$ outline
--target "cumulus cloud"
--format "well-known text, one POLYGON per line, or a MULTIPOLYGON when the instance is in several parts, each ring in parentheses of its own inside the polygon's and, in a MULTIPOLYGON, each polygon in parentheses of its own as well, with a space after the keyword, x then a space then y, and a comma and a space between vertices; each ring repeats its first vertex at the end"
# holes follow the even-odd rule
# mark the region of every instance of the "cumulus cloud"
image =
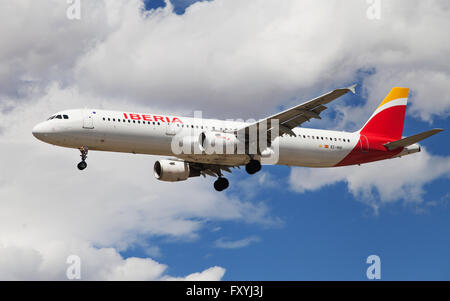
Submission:
POLYGON ((426 149, 422 148, 422 152, 418 154, 413 154, 400 158, 365 164, 361 166, 353 166, 325 169, 293 168, 290 175, 290 184, 292 189, 298 192, 302 193, 306 191, 315 191, 325 186, 334 184, 340 182, 345 182, 350 192, 358 199, 370 205, 375 209, 379 208, 381 205, 398 200, 403 200, 407 203, 419 203, 423 201, 423 196, 425 192, 424 186, 429 183, 438 178, 445 177, 450 177, 450 157, 431 155, 426 149))
POLYGON ((10 246, 4 247, 0 244, 0 279, 5 280, 56 280, 67 279, 66 274, 70 264, 66 264, 67 257, 73 255, 80 257, 80 280, 109 280, 120 281, 133 280, 152 281, 159 280, 216 281, 221 280, 226 270, 221 267, 212 267, 203 271, 190 274, 184 277, 174 277, 167 275, 167 265, 161 264, 149 258, 140 258, 134 257, 124 258, 113 248, 96 248, 82 242, 54 241, 38 247, 26 246, 10 246))
MULTIPOLYGON (((137 244, 148 249, 148 254, 161 254, 157 246, 143 242, 143 237, 166 236, 178 239, 196 239, 205 220, 231 220, 265 224, 276 221, 263 203, 244 202, 237 197, 215 194, 200 178, 177 184, 180 189, 173 189, 173 183, 157 183, 151 174, 152 160, 148 157, 90 153, 89 158, 90 168, 81 174, 73 168, 79 159, 77 152, 39 143, 29 134, 33 124, 62 109, 88 106, 108 109, 131 108, 135 111, 189 111, 202 108, 209 117, 261 117, 286 105, 296 103, 330 89, 353 82, 363 74, 363 94, 369 101, 362 107, 340 105, 341 128, 364 121, 391 86, 406 85, 412 88, 411 108, 407 113, 430 122, 437 116, 447 116, 450 108, 449 63, 450 48, 446 40, 450 11, 448 0, 425 1, 413 0, 383 1, 380 21, 368 20, 366 13, 368 6, 365 1, 308 0, 264 1, 219 0, 195 3, 182 15, 174 14, 170 3, 164 8, 144 12, 142 0, 82 1, 81 20, 71 21, 66 18, 67 2, 55 0, 16 0, 3 3, 0 13, 0 146, 4 160, 0 161, 0 279, 64 279, 65 259, 69 254, 79 254, 83 261, 84 279, 179 279, 165 273, 167 267, 149 258, 123 258, 119 252, 137 244)), ((393 201, 406 194, 418 202, 427 182, 448 174, 446 157, 435 157, 424 151, 419 157, 404 158, 401 167, 390 168, 391 162, 366 166, 376 174, 389 171, 393 181, 389 183, 357 168, 326 170, 293 169, 291 176, 292 187, 298 191, 313 190, 338 181, 347 181, 353 194, 367 198, 375 190, 383 202, 393 201), (344 175, 346 169, 362 176, 344 175), (424 181, 413 172, 425 173, 424 181), (359 179, 374 180, 372 185, 359 179), (431 171, 424 168, 428 164, 434 167, 431 171)), ((185 277, 191 279, 221 279, 225 268, 214 267, 185 277)), ((268 184, 271 179, 263 174, 258 180, 268 184)))
MULTIPOLYGON (((5 130, 0 137, 0 147, 5 157, 0 163, 0 241, 2 257, 0 264, 0 279, 65 279, 65 258, 73 253, 81 257, 83 264, 83 279, 136 279, 145 280, 164 279, 171 276, 165 274, 166 266, 148 258, 122 258, 119 252, 138 247, 150 254, 160 254, 157 247, 147 242, 147 238, 164 236, 183 241, 197 239, 204 223, 208 221, 238 221, 263 225, 271 224, 274 220, 263 203, 243 202, 237 198, 215 193, 211 188, 212 179, 200 179, 174 184, 157 182, 152 173, 154 157, 90 152, 88 160, 90 167, 82 174, 75 168, 79 159, 79 151, 55 147, 41 143, 31 135, 32 126, 47 117, 48 112, 55 112, 61 108, 76 107, 86 100, 74 89, 69 90, 52 85, 43 96, 39 96, 7 113, 0 113, 0 124, 5 130)), ((220 279, 224 271, 215 269, 213 273, 201 273, 198 277, 205 279, 211 274, 211 280, 220 279)), ((105 100, 93 97, 88 101, 95 107, 101 106, 105 100)))
POLYGON ((175 281, 214 281, 221 280, 225 272, 225 269, 221 267, 216 266, 205 270, 199 273, 195 273, 188 275, 185 277, 165 277, 164 280, 175 281))
POLYGON ((425 1, 411 0, 383 1, 380 21, 367 18, 368 3, 357 0, 346 1, 326 0, 317 2, 312 0, 262 1, 217 0, 194 3, 181 15, 174 14, 172 5, 145 12, 141 0, 82 1, 81 20, 73 21, 66 18, 67 3, 54 0, 40 1, 20 0, 7 3, 2 8, 0 36, 5 43, 0 52, 0 96, 22 96, 17 99, 26 100, 28 94, 45 88, 55 80, 63 86, 70 85, 81 86, 81 91, 112 99, 126 99, 130 103, 166 110, 173 109, 188 111, 201 108, 210 116, 243 118, 264 116, 278 105, 289 105, 309 98, 327 90, 352 83, 363 74, 363 93, 368 99, 367 106, 355 109, 350 106, 340 107, 345 127, 354 123, 360 124, 392 86, 405 85, 412 88, 411 107, 408 113, 430 122, 433 116, 447 116, 450 105, 448 85, 450 46, 443 42, 447 37, 450 9, 446 0, 425 1), (219 109, 226 105, 226 110, 219 109))
POLYGON ((16 1, 3 1, 0 13, 0 40, 2 40, 2 46, 0 50, 0 102, 12 97, 15 101, 26 100, 29 95, 42 90, 54 81, 57 81, 64 85, 69 85, 73 80, 73 69, 78 59, 95 46, 103 41, 114 28, 114 24, 110 24, 103 1, 83 1, 83 11, 86 11, 81 20, 75 22, 68 19, 66 13, 68 6, 67 1, 50 0, 40 1, 18 0, 16 1))
MULTIPOLYGON (((217 0, 192 4, 181 17, 173 13, 170 6, 143 14, 139 8, 139 1, 128 1, 122 4, 121 26, 110 34, 105 41, 82 58, 76 66, 76 80, 84 90, 114 97, 118 95, 129 97, 137 102, 152 103, 165 108, 167 104, 188 110, 193 107, 203 109, 209 114, 222 114, 217 109, 227 103, 226 115, 240 113, 237 117, 259 117, 278 105, 316 95, 327 90, 351 83, 365 71, 370 71, 364 82, 364 92, 368 97, 368 107, 371 111, 392 86, 403 85, 411 86, 413 92, 411 113, 425 120, 430 120, 431 116, 446 116, 450 105, 448 85, 449 67, 447 58, 450 53, 449 45, 441 42, 446 39, 450 13, 447 1, 383 1, 380 21, 367 18, 368 3, 361 1, 269 1, 217 0)), ((361 122, 368 114, 365 106, 359 114, 350 114, 350 121, 361 122)))

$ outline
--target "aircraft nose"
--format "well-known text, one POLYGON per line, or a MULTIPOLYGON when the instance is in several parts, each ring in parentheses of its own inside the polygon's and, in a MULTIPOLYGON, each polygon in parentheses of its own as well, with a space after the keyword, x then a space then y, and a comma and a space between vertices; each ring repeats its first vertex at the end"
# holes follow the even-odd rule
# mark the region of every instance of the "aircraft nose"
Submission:
POLYGON ((32 132, 33 136, 40 140, 42 140, 48 133, 44 124, 45 123, 38 123, 32 130, 32 132))

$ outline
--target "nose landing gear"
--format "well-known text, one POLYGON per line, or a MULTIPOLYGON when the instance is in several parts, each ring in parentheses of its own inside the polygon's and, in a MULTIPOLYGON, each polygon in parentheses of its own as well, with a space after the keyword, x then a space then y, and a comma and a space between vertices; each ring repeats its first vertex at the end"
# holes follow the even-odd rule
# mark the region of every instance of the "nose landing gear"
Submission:
POLYGON ((84 147, 80 148, 82 162, 81 160, 80 164, 79 162, 77 166, 79 170, 83 170, 88 167, 87 166, 86 159, 87 159, 88 149, 87 147, 84 147))

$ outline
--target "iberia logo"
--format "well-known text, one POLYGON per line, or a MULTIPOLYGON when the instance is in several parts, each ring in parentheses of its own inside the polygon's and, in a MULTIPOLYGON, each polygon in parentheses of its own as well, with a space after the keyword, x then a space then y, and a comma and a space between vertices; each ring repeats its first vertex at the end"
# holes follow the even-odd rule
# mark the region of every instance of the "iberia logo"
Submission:
POLYGON ((179 122, 177 123, 183 124, 183 122, 177 117, 161 116, 157 115, 141 114, 127 113, 123 113, 125 119, 138 120, 160 122, 174 123, 179 122))

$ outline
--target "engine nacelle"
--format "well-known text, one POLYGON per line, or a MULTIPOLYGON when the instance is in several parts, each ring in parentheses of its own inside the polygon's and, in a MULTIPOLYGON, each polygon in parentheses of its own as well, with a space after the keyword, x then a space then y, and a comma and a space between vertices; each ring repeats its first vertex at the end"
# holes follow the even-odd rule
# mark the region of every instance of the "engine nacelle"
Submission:
POLYGON ((157 179, 163 181, 167 181, 171 182, 182 181, 187 180, 189 177, 198 176, 200 175, 200 173, 190 168, 189 163, 181 161, 171 160, 160 160, 155 162, 154 167, 154 174, 157 179))
POLYGON ((203 151, 207 154, 235 154, 237 149, 238 143, 239 141, 234 134, 229 133, 213 132, 204 132, 200 134, 199 141, 201 147, 203 151))

